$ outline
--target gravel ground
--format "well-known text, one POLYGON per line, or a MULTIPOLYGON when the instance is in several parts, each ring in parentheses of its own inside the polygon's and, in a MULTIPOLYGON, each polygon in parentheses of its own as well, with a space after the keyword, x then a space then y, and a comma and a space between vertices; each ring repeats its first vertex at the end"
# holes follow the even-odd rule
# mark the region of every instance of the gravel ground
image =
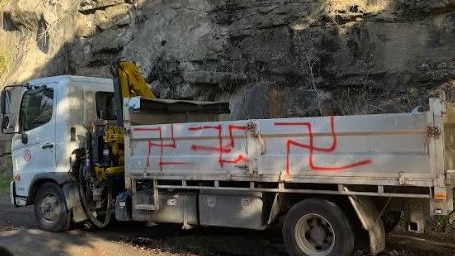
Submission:
MULTIPOLYGON (((287 255, 284 248, 279 230, 263 231, 258 231, 218 228, 196 228, 188 230, 182 230, 180 225, 159 225, 147 228, 143 223, 115 223, 106 229, 89 231, 80 229, 58 234, 45 232, 37 229, 34 219, 32 207, 15 208, 10 205, 8 196, 0 194, 0 246, 6 247, 13 252, 15 256, 25 255, 29 256, 31 251, 35 255, 107 255, 111 256, 130 255, 189 256, 197 255, 244 256, 282 256, 287 255)), ((455 241, 451 235, 416 235, 395 232, 387 237, 386 251, 379 256, 418 256, 455 255, 455 241)), ((357 256, 364 256, 371 255, 366 251, 358 250, 352 255, 357 256)))

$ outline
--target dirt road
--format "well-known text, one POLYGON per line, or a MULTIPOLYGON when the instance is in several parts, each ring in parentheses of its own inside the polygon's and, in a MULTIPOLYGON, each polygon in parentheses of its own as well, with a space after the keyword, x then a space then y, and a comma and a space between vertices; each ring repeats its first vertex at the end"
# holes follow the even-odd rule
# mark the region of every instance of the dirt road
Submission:
MULTIPOLYGON (((249 231, 233 229, 203 228, 188 230, 181 230, 179 225, 162 225, 146 228, 143 223, 117 223, 106 229, 91 231, 80 229, 58 234, 45 232, 38 229, 35 224, 32 207, 15 208, 11 206, 8 195, 0 195, 0 247, 5 247, 16 256, 43 255, 57 256, 66 255, 72 256, 87 255, 107 256, 140 255, 174 256, 209 255, 234 256, 282 256, 286 255, 279 232, 249 231)), ((455 244, 451 238, 441 237, 429 239, 423 236, 417 236, 409 237, 409 234, 393 234, 387 237, 387 250, 381 256, 455 255, 455 244)), ((354 256, 365 256, 370 254, 358 250, 354 256)))
POLYGON ((14 208, 10 203, 8 195, 0 195, 0 246, 8 248, 15 256, 28 255, 71 255, 95 255, 99 256, 106 255, 112 256, 135 255, 153 255, 168 256, 197 255, 286 255, 279 234, 272 234, 252 231, 225 229, 203 229, 181 230, 181 225, 161 225, 153 227, 147 227, 142 223, 116 223, 108 228, 101 230, 91 230, 77 229, 67 232, 58 234, 45 232, 37 228, 33 214, 33 207, 14 208))
MULTIPOLYGON (((7 195, 0 195, 0 246, 7 248, 14 256, 29 255, 48 255, 52 256, 63 255, 114 255, 150 255, 149 251, 128 244, 125 238, 129 235, 139 235, 130 230, 126 236, 120 232, 116 232, 112 233, 113 230, 107 230, 102 233, 92 232, 88 232, 84 230, 73 230, 69 232, 61 233, 50 233, 37 229, 34 218, 32 207, 15 208, 11 206, 7 195)), ((169 255, 165 253, 159 254, 156 255, 169 255)))

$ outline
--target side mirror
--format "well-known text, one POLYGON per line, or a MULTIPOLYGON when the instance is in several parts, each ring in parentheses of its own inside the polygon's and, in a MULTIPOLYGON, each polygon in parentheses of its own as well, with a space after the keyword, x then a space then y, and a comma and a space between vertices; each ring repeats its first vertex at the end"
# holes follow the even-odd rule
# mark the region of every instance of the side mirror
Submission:
POLYGON ((1 127, 2 129, 2 133, 3 131, 3 130, 8 129, 9 125, 9 123, 10 121, 8 116, 3 116, 2 121, 1 127))
MULTIPOLYGON (((10 113, 11 97, 11 92, 8 90, 2 90, 1 95, 0 101, 1 105, 0 104, 1 112, 3 115, 8 114, 10 113)), ((3 125, 3 122, 2 123, 3 125)))
POLYGON ((10 114, 10 107, 11 103, 10 99, 11 94, 10 91, 5 88, 1 91, 0 102, 0 109, 3 116, 2 118, 1 127, 1 131, 3 134, 5 129, 6 131, 9 127, 9 124, 10 122, 8 114, 10 114))
POLYGON ((28 136, 26 132, 22 132, 21 135, 21 140, 23 144, 27 144, 28 142, 28 136))

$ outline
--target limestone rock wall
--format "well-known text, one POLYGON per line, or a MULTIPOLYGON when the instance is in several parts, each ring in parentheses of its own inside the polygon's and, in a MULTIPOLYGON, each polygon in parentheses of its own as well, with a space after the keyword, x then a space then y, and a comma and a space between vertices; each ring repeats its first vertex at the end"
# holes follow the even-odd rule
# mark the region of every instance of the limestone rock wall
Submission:
POLYGON ((181 97, 205 100, 231 100, 232 119, 319 115, 408 111, 418 105, 426 105, 428 96, 440 95, 443 90, 448 98, 453 97, 452 83, 455 73, 453 62, 455 55, 455 1, 363 0, 342 1, 338 0, 275 0, 267 1, 245 0, 83 0, 9 1, 3 0, 1 5, 2 25, 0 32, 0 48, 7 48, 13 57, 9 69, 0 79, 3 83, 19 82, 33 77, 55 75, 66 73, 110 78, 109 67, 112 62, 121 57, 136 61, 152 86, 160 91, 162 97, 175 98, 181 97))

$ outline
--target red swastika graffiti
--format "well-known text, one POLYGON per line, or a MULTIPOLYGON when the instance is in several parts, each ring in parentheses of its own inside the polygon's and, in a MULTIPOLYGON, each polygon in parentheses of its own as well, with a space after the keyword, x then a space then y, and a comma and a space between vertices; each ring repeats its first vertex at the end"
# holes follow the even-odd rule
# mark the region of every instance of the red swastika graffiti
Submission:
POLYGON ((133 128, 133 131, 140 132, 140 131, 153 132, 158 132, 159 138, 159 142, 154 142, 151 140, 148 141, 148 152, 146 164, 146 167, 150 167, 150 162, 151 152, 153 147, 158 147, 160 150, 160 159, 158 163, 159 166, 161 170, 164 165, 184 165, 188 163, 184 162, 173 162, 163 161, 164 148, 171 148, 175 149, 176 147, 176 143, 174 135, 174 129, 172 123, 170 126, 170 131, 171 135, 169 143, 165 143, 162 133, 162 127, 160 126, 156 128, 133 128))
POLYGON ((224 167, 225 163, 236 164, 246 161, 246 157, 242 154, 239 154, 236 159, 225 159, 223 154, 230 153, 235 146, 234 130, 246 131, 247 127, 246 126, 230 125, 228 126, 229 134, 229 143, 223 146, 222 127, 221 125, 215 125, 211 126, 207 126, 191 127, 187 129, 190 131, 197 131, 207 129, 211 129, 217 131, 218 142, 217 146, 196 145, 192 144, 191 149, 194 151, 218 152, 219 154, 218 160, 220 167, 224 167))
POLYGON ((320 171, 336 171, 343 170, 360 166, 369 164, 372 162, 371 159, 367 159, 349 164, 340 166, 320 166, 315 164, 313 156, 315 152, 319 152, 330 153, 335 151, 337 147, 337 136, 335 132, 335 118, 332 116, 330 119, 331 134, 332 142, 329 147, 318 147, 314 145, 314 135, 312 131, 312 124, 309 122, 276 122, 275 125, 278 126, 302 126, 306 127, 309 138, 309 144, 301 143, 291 139, 287 140, 287 150, 286 154, 287 158, 286 163, 286 174, 289 175, 290 171, 290 155, 292 146, 303 148, 309 150, 308 159, 308 163, 311 170, 320 171))

